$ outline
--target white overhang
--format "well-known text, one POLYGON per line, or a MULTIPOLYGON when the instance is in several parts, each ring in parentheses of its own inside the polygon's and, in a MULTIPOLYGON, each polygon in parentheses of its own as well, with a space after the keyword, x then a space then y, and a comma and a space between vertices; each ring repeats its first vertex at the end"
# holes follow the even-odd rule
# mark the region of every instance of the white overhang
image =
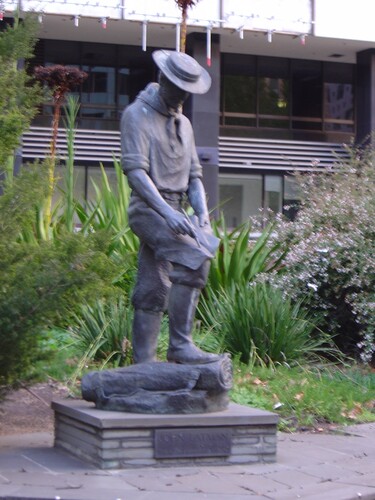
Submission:
MULTIPOLYGON (((193 8, 188 10, 188 31, 221 35, 221 51, 270 56, 355 63, 357 51, 375 48, 375 32, 370 28, 375 12, 375 3, 371 0, 359 0, 344 3, 338 0, 255 0, 250 2, 242 0, 199 0, 193 8)), ((175 48, 181 13, 174 0, 22 0, 6 1, 2 0, 0 4, 4 7, 5 15, 10 15, 19 6, 23 12, 34 11, 41 20, 39 38, 88 41, 106 43, 138 45, 144 47, 175 48)))

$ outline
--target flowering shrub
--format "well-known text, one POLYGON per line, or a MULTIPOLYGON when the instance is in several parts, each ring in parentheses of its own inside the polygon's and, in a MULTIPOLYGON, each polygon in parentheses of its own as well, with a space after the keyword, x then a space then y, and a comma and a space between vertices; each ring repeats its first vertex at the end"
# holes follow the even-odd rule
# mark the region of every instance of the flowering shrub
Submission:
POLYGON ((329 171, 296 176, 300 186, 302 197, 301 207, 294 222, 280 221, 275 234, 275 240, 290 248, 284 260, 286 272, 272 277, 272 281, 283 289, 285 294, 295 299, 305 298, 311 309, 324 314, 325 324, 321 327, 334 334, 337 344, 347 353, 354 354, 359 352, 363 361, 375 362, 375 179, 374 151, 369 147, 363 150, 348 147, 350 158, 345 164, 334 165, 329 171))

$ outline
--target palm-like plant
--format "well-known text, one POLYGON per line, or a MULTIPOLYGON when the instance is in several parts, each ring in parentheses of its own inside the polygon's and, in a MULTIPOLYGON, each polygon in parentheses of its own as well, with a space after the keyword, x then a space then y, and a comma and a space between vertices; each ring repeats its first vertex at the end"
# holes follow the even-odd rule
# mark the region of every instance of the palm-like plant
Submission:
POLYGON ((283 260, 287 252, 281 250, 281 245, 272 241, 272 233, 275 227, 271 224, 265 229, 257 240, 252 242, 250 237, 252 228, 249 221, 239 226, 230 232, 226 226, 224 217, 222 215, 219 220, 212 223, 214 234, 220 238, 220 245, 218 251, 211 263, 209 278, 209 287, 214 290, 230 288, 233 284, 248 283, 254 280, 257 275, 274 271, 280 271, 283 267, 283 260))
POLYGON ((180 43, 180 48, 181 52, 185 52, 186 48, 187 23, 187 12, 189 7, 191 8, 196 5, 196 3, 200 0, 175 0, 176 3, 180 9, 182 14, 181 28, 180 43))

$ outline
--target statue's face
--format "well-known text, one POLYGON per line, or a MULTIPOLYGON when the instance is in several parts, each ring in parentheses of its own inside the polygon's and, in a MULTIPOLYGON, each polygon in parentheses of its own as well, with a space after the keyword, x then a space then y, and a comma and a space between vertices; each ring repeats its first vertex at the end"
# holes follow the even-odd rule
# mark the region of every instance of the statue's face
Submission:
POLYGON ((168 107, 175 109, 178 109, 183 104, 190 94, 187 92, 181 89, 168 80, 162 73, 159 80, 160 84, 160 92, 159 90, 161 96, 164 100, 168 107))

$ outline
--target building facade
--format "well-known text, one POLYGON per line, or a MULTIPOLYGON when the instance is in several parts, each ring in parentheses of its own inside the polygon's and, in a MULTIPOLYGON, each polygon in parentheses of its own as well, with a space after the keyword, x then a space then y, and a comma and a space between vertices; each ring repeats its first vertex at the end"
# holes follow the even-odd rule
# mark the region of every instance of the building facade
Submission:
MULTIPOLYGON (((208 94, 190 97, 183 110, 192 121, 199 156, 204 169, 204 179, 211 209, 223 210, 228 225, 234 227, 263 208, 292 215, 298 196, 292 174, 296 171, 322 170, 332 165, 339 155, 345 155, 343 144, 365 141, 375 128, 375 33, 371 27, 375 6, 365 0, 344 3, 337 0, 257 0, 200 0, 188 13, 187 52, 198 60, 211 74, 213 84, 208 94)), ((76 147, 77 195, 83 199, 92 196, 91 179, 98 179, 100 162, 106 167, 110 176, 113 156, 120 157, 119 119, 122 111, 149 82, 158 78, 150 53, 159 48, 179 50, 181 14, 174 0, 67 0, 45 1, 24 1, 0 2, 4 22, 10 21, 15 8, 36 13, 40 22, 40 32, 33 65, 62 64, 82 68, 89 76, 77 93, 81 104, 77 124, 76 147)), ((47 155, 51 126, 52 103, 45 103, 30 130, 23 138, 22 155, 24 162, 47 155)), ((65 155, 65 139, 62 131, 59 144, 61 157, 65 155)))

